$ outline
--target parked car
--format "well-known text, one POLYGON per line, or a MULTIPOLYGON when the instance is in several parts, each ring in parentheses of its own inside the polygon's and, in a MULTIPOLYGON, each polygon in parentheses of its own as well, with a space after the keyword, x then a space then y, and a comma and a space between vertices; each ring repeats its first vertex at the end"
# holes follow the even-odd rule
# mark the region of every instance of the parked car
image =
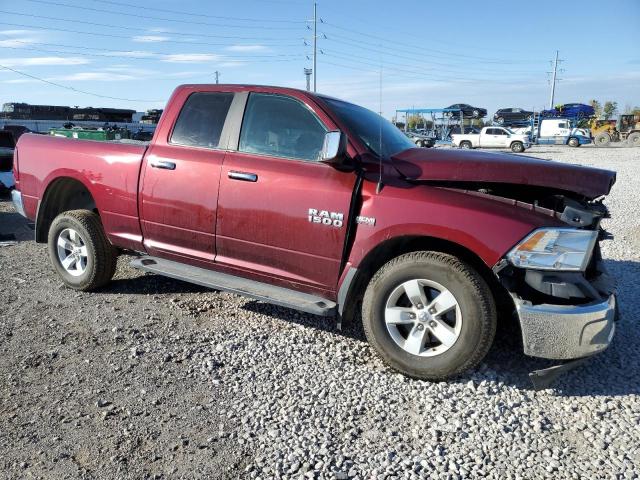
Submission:
POLYGON ((545 118, 556 117, 578 120, 589 118, 595 115, 595 111, 593 107, 589 105, 577 103, 570 103, 568 104, 559 105, 552 109, 548 110, 543 110, 540 115, 545 118))
POLYGON ((520 153, 530 147, 530 139, 528 135, 516 134, 507 128, 499 127, 484 127, 479 134, 456 134, 452 135, 452 145, 458 147, 467 149, 478 148, 508 148, 516 153, 520 153))
POLYGON ((447 109, 455 109, 458 111, 449 112, 449 116, 452 118, 459 118, 461 110, 463 114, 463 118, 484 118, 487 114, 487 110, 483 108, 475 107, 471 106, 467 104, 454 104, 448 107, 444 107, 447 109))
POLYGON ((435 140, 433 137, 420 133, 416 131, 407 131, 406 133, 407 137, 411 139, 415 144, 416 146, 421 147, 425 147, 429 148, 435 146, 435 140))
POLYGON ((520 108, 504 108, 496 111, 493 117, 494 121, 502 125, 510 125, 515 123, 520 124, 526 122, 530 122, 533 118, 534 112, 525 110, 520 108))
POLYGON ((13 135, 11 131, 0 130, 0 190, 12 188, 14 186, 13 165, 14 150, 15 144, 13 135))
MULTIPOLYGON (((88 292, 106 285, 114 274, 119 253, 136 252, 133 267, 318 315, 330 315, 348 323, 361 317, 368 341, 390 366, 412 377, 435 380, 454 377, 477 365, 491 348, 499 314, 505 322, 518 320, 526 355, 560 360, 579 359, 601 352, 609 345, 615 329, 616 298, 601 261, 599 222, 608 213, 602 202, 615 181, 615 172, 567 163, 551 162, 507 154, 417 148, 401 131, 372 111, 337 99, 289 88, 242 85, 185 85, 175 89, 150 144, 90 141, 26 134, 18 141, 13 200, 16 210, 35 223, 35 241, 46 244, 54 269, 69 288, 88 292)), ((555 370, 537 371, 536 378, 552 375, 555 370)))

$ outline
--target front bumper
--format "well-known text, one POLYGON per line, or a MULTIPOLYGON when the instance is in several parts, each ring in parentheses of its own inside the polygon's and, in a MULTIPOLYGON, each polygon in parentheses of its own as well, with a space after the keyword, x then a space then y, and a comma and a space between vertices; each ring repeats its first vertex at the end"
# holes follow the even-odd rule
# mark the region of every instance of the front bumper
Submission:
POLYGON ((20 191, 15 189, 11 191, 12 202, 17 213, 18 213, 26 218, 26 215, 23 204, 22 195, 20 191))
POLYGON ((546 304, 534 305, 518 298, 514 298, 517 314, 519 318, 521 327, 525 354, 532 356, 550 359, 565 360, 585 357, 596 354, 606 349, 609 345, 615 332, 616 308, 616 296, 612 293, 607 300, 594 302, 582 305, 554 305, 546 304))

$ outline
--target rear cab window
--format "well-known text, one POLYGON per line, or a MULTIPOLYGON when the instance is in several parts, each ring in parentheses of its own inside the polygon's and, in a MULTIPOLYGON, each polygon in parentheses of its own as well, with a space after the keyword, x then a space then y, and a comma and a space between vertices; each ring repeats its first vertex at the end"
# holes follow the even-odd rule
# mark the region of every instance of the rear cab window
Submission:
POLYGON ((210 148, 221 148, 220 141, 223 128, 234 94, 226 92, 200 92, 189 95, 177 119, 170 138, 169 143, 177 145, 210 148))

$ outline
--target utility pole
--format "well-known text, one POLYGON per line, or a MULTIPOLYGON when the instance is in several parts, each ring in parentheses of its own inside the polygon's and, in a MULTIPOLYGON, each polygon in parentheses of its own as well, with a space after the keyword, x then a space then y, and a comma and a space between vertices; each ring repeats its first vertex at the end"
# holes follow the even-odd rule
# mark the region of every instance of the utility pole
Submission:
POLYGON ((556 50, 555 61, 554 59, 551 86, 551 92, 550 96, 549 109, 553 109, 554 103, 555 89, 557 76, 558 66, 558 61, 559 63, 558 56, 558 50, 556 50))
POLYGON ((220 72, 216 70, 214 73, 215 77, 215 83, 218 84, 219 84, 219 78, 220 72))
POLYGON ((309 91, 310 91, 310 78, 312 73, 312 69, 308 68, 304 68, 304 73, 306 77, 306 90, 309 91))
POLYGON ((314 25, 313 32, 313 91, 316 92, 317 80, 317 2, 314 2, 313 15, 313 21, 314 25))

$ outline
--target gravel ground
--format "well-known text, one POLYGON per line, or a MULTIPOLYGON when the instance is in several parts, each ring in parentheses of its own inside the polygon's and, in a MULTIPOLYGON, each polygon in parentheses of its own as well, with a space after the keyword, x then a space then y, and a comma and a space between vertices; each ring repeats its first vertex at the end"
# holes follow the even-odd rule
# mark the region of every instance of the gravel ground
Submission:
POLYGON ((617 170, 619 179, 607 202, 614 216, 604 226, 617 237, 603 246, 608 266, 619 282, 621 318, 616 338, 608 351, 560 379, 552 390, 532 391, 526 373, 549 364, 523 356, 518 338, 501 331, 489 356, 478 370, 454 382, 431 383, 411 380, 388 369, 367 346, 359 328, 352 325, 339 332, 332 321, 132 270, 122 256, 114 283, 97 294, 76 293, 64 288, 50 267, 45 247, 31 242, 32 230, 13 210, 5 196, 0 203, 0 413, 0 476, 4 478, 430 478, 638 478, 640 472, 640 332, 636 325, 640 312, 640 180, 637 148, 536 147, 529 154, 617 170), (6 234, 15 234, 15 242, 7 241, 6 234))

